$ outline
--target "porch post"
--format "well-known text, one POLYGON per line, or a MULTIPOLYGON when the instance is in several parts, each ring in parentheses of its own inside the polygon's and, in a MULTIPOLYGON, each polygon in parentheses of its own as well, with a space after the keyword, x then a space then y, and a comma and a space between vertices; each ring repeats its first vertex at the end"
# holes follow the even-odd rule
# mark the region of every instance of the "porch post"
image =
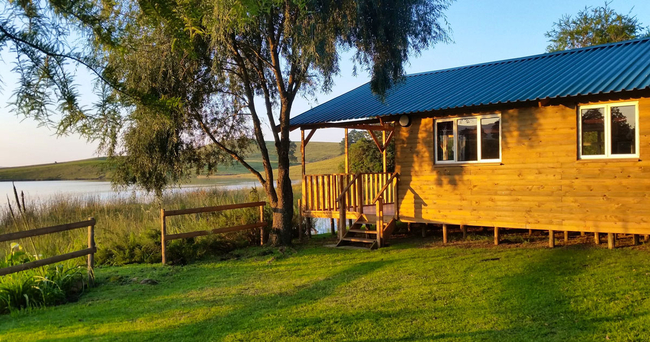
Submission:
POLYGON ((305 136, 304 131, 305 130, 301 129, 301 168, 302 172, 301 174, 304 179, 304 177, 306 172, 305 163, 305 136))
POLYGON ((386 131, 384 130, 382 130, 382 146, 384 146, 384 149, 382 150, 382 154, 383 172, 386 173, 387 171, 387 154, 386 149, 387 151, 386 140, 386 131))
POLYGON ((348 174, 350 173, 349 156, 349 147, 348 132, 348 128, 345 128, 345 136, 344 140, 345 148, 345 173, 348 174))

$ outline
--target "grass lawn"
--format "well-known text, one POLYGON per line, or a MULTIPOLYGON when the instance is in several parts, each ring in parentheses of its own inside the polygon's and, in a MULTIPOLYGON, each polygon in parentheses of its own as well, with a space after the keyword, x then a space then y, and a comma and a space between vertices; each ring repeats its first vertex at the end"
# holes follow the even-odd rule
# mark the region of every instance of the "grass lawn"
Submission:
POLYGON ((517 240, 494 247, 488 235, 466 242, 455 242, 443 247, 438 233, 434 238, 416 238, 396 239, 391 247, 375 251, 328 248, 324 237, 317 237, 311 244, 282 252, 258 247, 244 250, 223 261, 214 260, 183 266, 137 265, 97 269, 98 285, 75 303, 0 316, 0 340, 14 341, 51 340, 104 340, 241 341, 264 340, 322 341, 343 340, 384 341, 438 340, 505 341, 584 341, 589 340, 650 341, 650 251, 647 246, 618 248, 613 250, 587 243, 549 249, 543 247, 547 240, 543 236, 532 242, 517 240), (139 283, 144 277, 159 280, 159 285, 143 285, 139 283))

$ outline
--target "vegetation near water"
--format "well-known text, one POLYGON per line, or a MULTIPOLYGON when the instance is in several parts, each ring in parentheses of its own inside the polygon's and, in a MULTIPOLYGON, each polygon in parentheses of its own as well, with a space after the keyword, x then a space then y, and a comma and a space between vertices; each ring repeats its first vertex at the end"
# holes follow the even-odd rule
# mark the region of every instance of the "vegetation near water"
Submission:
POLYGON ((320 237, 308 244, 285 250, 252 247, 230 253, 227 260, 211 260, 180 267, 162 267, 158 265, 131 265, 120 267, 102 267, 97 270, 99 284, 75 303, 1 317, 0 330, 5 340, 114 340, 325 341, 341 340, 386 341, 436 340, 445 341, 645 341, 650 339, 650 257, 646 246, 611 250, 586 243, 552 249, 544 248, 547 239, 541 236, 529 243, 508 243, 493 247, 489 236, 442 246, 438 232, 435 237, 394 240, 391 247, 374 251, 326 248, 322 243, 333 243, 320 237), (157 285, 139 284, 145 278, 156 279, 157 285))
MULTIPOLYGON (((18 212, 16 203, 12 206, 13 214, 8 208, 0 212, 0 234, 81 221, 93 216, 97 220, 95 238, 98 249, 95 259, 97 265, 121 265, 135 263, 159 263, 161 258, 160 207, 156 202, 142 203, 132 199, 122 199, 107 203, 98 199, 63 197, 49 202, 37 204, 26 202, 25 209, 18 212)), ((0 314, 18 309, 59 304, 75 298, 84 291, 86 275, 83 257, 63 263, 0 277, 0 314)), ((0 243, 0 268, 6 267, 87 248, 87 233, 84 228, 9 242, 0 243)), ((195 239, 172 240, 168 244, 167 261, 172 264, 183 264, 212 255, 219 255, 253 244, 259 244, 260 238, 259 231, 244 231, 233 233, 212 235, 195 239)), ((260 220, 259 208, 250 208, 210 213, 172 217, 168 219, 168 234, 255 223, 260 220)), ((189 193, 176 193, 163 198, 163 208, 178 209, 240 203, 263 200, 263 196, 254 189, 236 191, 203 190, 189 193)), ((268 207, 264 214, 266 222, 270 221, 271 213, 268 207)))

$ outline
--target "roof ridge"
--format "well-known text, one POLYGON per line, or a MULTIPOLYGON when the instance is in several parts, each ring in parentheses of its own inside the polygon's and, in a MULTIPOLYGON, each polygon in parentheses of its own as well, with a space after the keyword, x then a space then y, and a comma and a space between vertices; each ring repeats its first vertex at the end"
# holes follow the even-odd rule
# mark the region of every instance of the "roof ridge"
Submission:
POLYGON ((538 54, 519 57, 472 64, 442 69, 426 71, 412 74, 405 75, 406 78, 410 77, 414 77, 460 70, 486 66, 497 65, 515 62, 565 55, 606 48, 614 46, 626 45, 650 40, 650 36, 647 37, 637 38, 636 39, 590 46, 572 49, 538 54))

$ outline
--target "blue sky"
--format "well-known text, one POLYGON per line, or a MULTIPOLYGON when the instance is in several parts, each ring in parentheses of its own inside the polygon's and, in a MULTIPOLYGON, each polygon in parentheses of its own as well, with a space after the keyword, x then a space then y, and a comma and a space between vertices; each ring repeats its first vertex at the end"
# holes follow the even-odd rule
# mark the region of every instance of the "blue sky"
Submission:
MULTIPOLYGON (((417 57, 413 57, 406 69, 408 73, 414 73, 542 53, 548 44, 544 35, 563 14, 575 14, 586 6, 602 5, 604 1, 589 1, 561 0, 539 1, 519 0, 467 1, 460 0, 453 4, 446 13, 453 32, 454 43, 436 46, 417 57)), ((53 131, 30 120, 25 120, 10 112, 10 108, 6 106, 12 94, 16 78, 10 75, 13 59, 11 54, 5 52, 1 54, 0 71, 3 82, 0 99, 0 167, 46 163, 89 158, 96 156, 94 143, 88 143, 76 136, 56 137, 53 131)), ((333 91, 327 94, 317 94, 315 99, 297 99, 293 111, 295 115, 368 82, 368 74, 360 73, 356 77, 352 76, 352 65, 349 61, 349 56, 344 56, 341 67, 341 73, 335 80, 333 91)), ((622 14, 631 11, 643 24, 650 25, 650 1, 632 1, 614 0, 610 6, 622 14)), ((339 129, 318 130, 311 141, 340 141, 344 132, 339 129)), ((294 132, 291 139, 299 141, 299 132, 294 132)), ((89 84, 82 77, 79 82, 83 87, 89 84)))

